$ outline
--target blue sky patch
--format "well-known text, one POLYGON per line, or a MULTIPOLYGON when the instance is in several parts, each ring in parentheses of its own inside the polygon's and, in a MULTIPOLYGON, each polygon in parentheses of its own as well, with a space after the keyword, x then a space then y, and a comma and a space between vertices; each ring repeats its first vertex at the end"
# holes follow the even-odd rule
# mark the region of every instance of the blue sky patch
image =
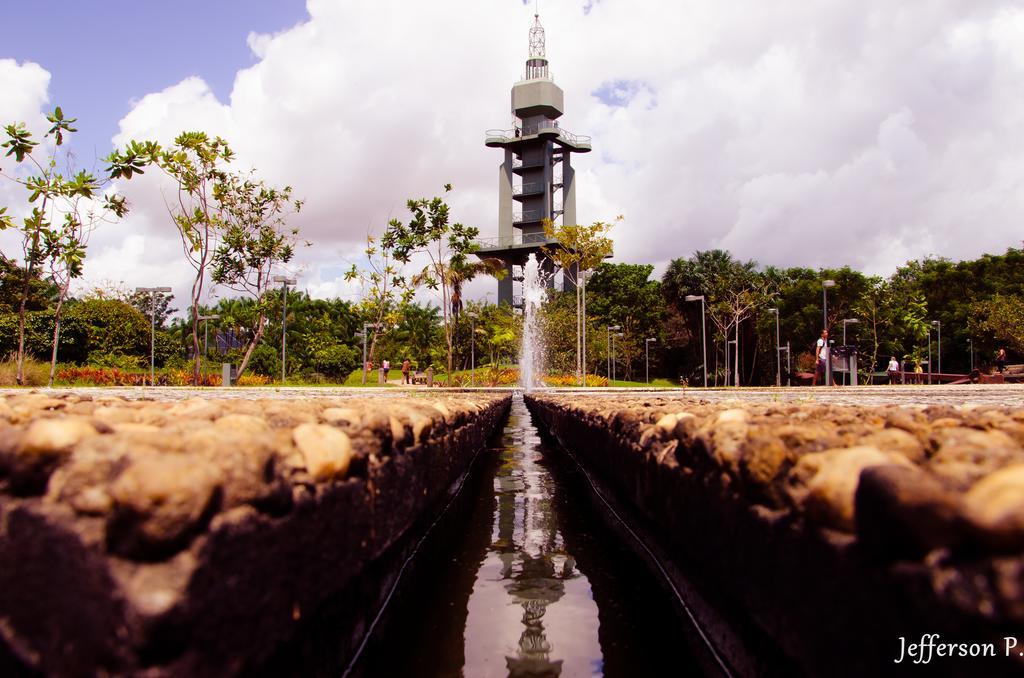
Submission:
POLYGON ((620 107, 628 106, 638 93, 645 90, 651 91, 647 84, 639 80, 628 80, 620 79, 603 83, 600 87, 593 91, 592 95, 602 103, 609 106, 620 107))

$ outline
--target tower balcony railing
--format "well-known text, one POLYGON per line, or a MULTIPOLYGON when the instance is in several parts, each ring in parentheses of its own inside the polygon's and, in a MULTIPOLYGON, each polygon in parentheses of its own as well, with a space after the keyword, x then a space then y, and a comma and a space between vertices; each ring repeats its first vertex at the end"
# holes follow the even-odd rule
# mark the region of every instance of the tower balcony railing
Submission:
POLYGON ((544 165, 543 161, 539 160, 532 160, 524 162, 521 158, 515 157, 512 163, 512 169, 517 170, 527 168, 543 167, 544 165))
POLYGON ((586 148, 588 151, 591 147, 591 137, 587 135, 579 135, 560 128, 557 121, 544 121, 544 122, 508 129, 494 129, 486 131, 485 145, 498 145, 512 143, 518 139, 525 137, 530 137, 545 134, 553 135, 565 143, 580 149, 586 148))
POLYGON ((526 182, 519 186, 513 186, 513 196, 521 196, 541 194, 544 192, 544 182, 526 182))
POLYGON ((587 135, 580 135, 574 134, 566 130, 560 130, 560 138, 571 145, 581 148, 585 147, 589 149, 591 146, 591 136, 587 135))
POLYGON ((501 249, 526 245, 552 245, 558 241, 547 237, 545 233, 540 232, 538 233, 517 233, 512 236, 489 238, 479 238, 474 242, 480 250, 501 249))
POLYGON ((546 120, 536 123, 522 126, 521 131, 522 136, 531 136, 543 134, 551 134, 558 135, 560 131, 559 125, 557 121, 546 120))
POLYGON ((542 210, 537 209, 531 210, 514 211, 512 220, 514 224, 517 223, 524 223, 541 221, 544 215, 542 210))

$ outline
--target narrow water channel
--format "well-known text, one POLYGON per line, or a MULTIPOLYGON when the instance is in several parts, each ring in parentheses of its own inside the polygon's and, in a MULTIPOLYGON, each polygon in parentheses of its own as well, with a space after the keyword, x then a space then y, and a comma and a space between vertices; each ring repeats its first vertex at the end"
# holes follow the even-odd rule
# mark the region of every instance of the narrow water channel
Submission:
POLYGON ((388 622, 359 662, 358 673, 365 676, 622 676, 699 675, 699 669, 688 653, 683 623, 666 594, 639 559, 606 528, 590 503, 580 472, 540 435, 520 397, 515 398, 506 428, 497 448, 477 461, 481 465, 463 491, 462 503, 429 540, 419 559, 425 561, 392 601, 388 622))

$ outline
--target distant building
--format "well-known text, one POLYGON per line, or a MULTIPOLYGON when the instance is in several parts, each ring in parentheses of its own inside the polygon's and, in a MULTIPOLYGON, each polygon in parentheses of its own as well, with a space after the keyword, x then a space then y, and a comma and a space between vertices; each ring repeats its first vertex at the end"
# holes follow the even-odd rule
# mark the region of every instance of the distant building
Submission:
MULTIPOLYGON (((552 275, 554 263, 544 257, 540 247, 554 245, 544 236, 543 221, 547 219, 564 224, 576 224, 575 175, 571 162, 571 153, 585 153, 591 150, 591 137, 575 135, 561 128, 557 120, 563 113, 563 91, 552 81, 546 56, 544 30, 536 14, 535 21, 529 32, 529 53, 523 78, 511 88, 512 130, 488 130, 485 145, 504 150, 504 159, 499 168, 498 235, 497 239, 482 239, 478 257, 499 259, 505 263, 507 276, 498 282, 498 302, 519 306, 521 301, 516 284, 522 281, 522 268, 530 253, 535 253, 542 264, 542 269, 552 275)), ((565 278, 562 288, 572 289, 572 282, 565 278)))

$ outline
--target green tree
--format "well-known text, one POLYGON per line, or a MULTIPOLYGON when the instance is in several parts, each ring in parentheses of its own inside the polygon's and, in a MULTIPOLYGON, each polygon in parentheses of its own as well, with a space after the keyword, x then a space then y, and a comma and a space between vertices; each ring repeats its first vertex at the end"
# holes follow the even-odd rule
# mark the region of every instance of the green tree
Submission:
POLYGON ((590 225, 556 225, 550 218, 544 221, 545 236, 556 241, 558 246, 546 246, 542 248, 546 256, 557 264, 574 287, 576 295, 576 372, 580 386, 584 385, 587 361, 586 352, 587 345, 586 298, 587 273, 595 268, 613 253, 613 242, 609 236, 612 226, 624 219, 620 214, 613 222, 595 222, 590 225))
POLYGON ((616 358, 624 363, 624 377, 631 380, 635 378, 634 362, 643 358, 646 338, 654 338, 662 340, 665 315, 662 282, 649 279, 654 267, 650 265, 628 264, 602 264, 596 270, 589 284, 591 292, 591 307, 595 315, 606 320, 607 324, 621 325, 624 336, 616 344, 616 358))
POLYGON ((269 292, 272 285, 272 271, 278 266, 286 264, 292 260, 299 229, 287 227, 286 220, 290 210, 301 211, 302 202, 291 198, 292 188, 275 189, 249 176, 229 175, 219 184, 215 193, 221 208, 223 227, 221 238, 212 255, 212 282, 249 296, 255 301, 255 318, 248 334, 248 341, 238 368, 238 375, 244 373, 250 362, 253 352, 264 336, 268 310, 271 304, 269 292))
POLYGON ((1007 344, 1011 350, 1019 354, 1024 353, 1024 295, 1008 295, 996 294, 989 299, 972 304, 972 330, 978 334, 989 333, 997 342, 1007 344))
POLYGON ((214 253, 218 237, 225 231, 227 218, 221 198, 226 198, 231 186, 231 178, 226 168, 235 157, 226 140, 219 137, 210 138, 205 132, 191 131, 180 134, 169 148, 163 149, 154 142, 130 142, 124 150, 114 152, 108 158, 112 177, 129 179, 147 165, 155 164, 177 184, 177 197, 169 207, 172 220, 179 234, 186 259, 195 272, 190 297, 191 338, 193 361, 193 383, 199 383, 202 357, 199 340, 200 329, 199 312, 207 271, 214 253))
MULTIPOLYGON (((0 254, 0 314, 17 313, 21 302, 23 280, 26 274, 25 268, 19 265, 17 261, 0 254)), ((26 308, 28 312, 41 310, 48 307, 52 304, 58 293, 56 286, 49 280, 42 276, 42 271, 37 268, 30 276, 29 292, 26 299, 26 308)), ((16 325, 10 336, 16 336, 16 325)))
MULTIPOLYGON (((732 363, 738 374, 740 343, 738 339, 740 324, 751 315, 758 304, 764 304, 774 291, 774 281, 759 274, 755 261, 742 262, 734 259, 729 252, 722 250, 697 251, 688 259, 676 259, 670 262, 663 279, 666 298, 683 313, 698 313, 696 319, 699 327, 700 306, 695 304, 696 309, 689 308, 684 298, 688 295, 704 295, 707 315, 718 332, 716 337, 727 350, 728 337, 734 329, 737 336, 735 358, 732 363)), ((716 363, 715 380, 717 386, 718 372, 716 363)), ((728 365, 728 356, 723 354, 728 365)))
POLYGON ((171 315, 178 310, 170 306, 174 299, 174 294, 152 294, 145 292, 133 292, 124 299, 147 318, 152 318, 157 328, 162 329, 171 315))
POLYGON ((59 105, 46 117, 51 126, 43 137, 52 141, 48 156, 40 161, 33 153, 39 144, 23 123, 7 124, 5 130, 7 139, 0 147, 7 148, 6 157, 14 156, 15 163, 29 167, 23 176, 4 175, 28 192, 27 204, 31 206, 30 214, 18 224, 4 210, 0 212, 0 229, 14 228, 20 232, 23 258, 23 272, 18 310, 17 382, 24 383, 25 319, 33 281, 44 266, 48 267, 51 279, 57 285, 57 295, 49 382, 51 386, 56 364, 61 314, 72 280, 81 276, 88 238, 92 231, 101 221, 123 217, 128 210, 124 196, 102 191, 112 177, 98 178, 86 170, 74 171, 69 153, 62 153, 65 137, 77 131, 72 125, 77 119, 65 117, 59 105))
POLYGON ((400 266, 393 258, 392 248, 381 247, 374 236, 368 234, 364 251, 365 261, 361 266, 353 263, 345 274, 345 281, 359 281, 363 287, 360 305, 362 314, 373 333, 368 337, 369 343, 367 360, 371 362, 375 360, 377 343, 380 336, 398 323, 401 317, 402 308, 412 300, 414 290, 408 286, 400 266))
POLYGON ((441 326, 438 307, 430 304, 423 305, 410 303, 402 305, 398 315, 398 321, 390 334, 382 356, 387 357, 392 356, 392 363, 397 363, 408 357, 416 366, 423 367, 430 365, 432 361, 432 350, 441 337, 441 326))
MULTIPOLYGON (((429 199, 408 200, 407 206, 412 215, 407 225, 395 219, 391 221, 381 240, 381 246, 389 250, 395 261, 407 264, 416 256, 423 256, 429 263, 411 279, 414 285, 421 284, 440 293, 444 335, 447 357, 447 372, 451 374, 453 362, 453 342, 454 328, 452 304, 459 279, 465 280, 467 272, 472 268, 467 256, 477 250, 475 241, 480 231, 476 228, 450 222, 448 205, 439 197, 429 199)), ((451 191, 451 184, 446 184, 445 193, 451 191)))

